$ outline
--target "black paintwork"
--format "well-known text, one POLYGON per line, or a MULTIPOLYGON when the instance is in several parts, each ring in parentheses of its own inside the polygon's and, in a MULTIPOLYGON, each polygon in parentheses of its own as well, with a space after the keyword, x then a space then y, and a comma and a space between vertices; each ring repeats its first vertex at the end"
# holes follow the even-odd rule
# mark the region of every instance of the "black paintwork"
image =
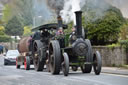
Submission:
MULTIPOLYGON (((50 23, 52 24, 48 24, 42 25, 38 27, 32 29, 32 31, 42 30, 45 29, 49 30, 54 29, 58 29, 58 23, 50 23)), ((67 29, 68 26, 63 24, 63 29, 67 29)))

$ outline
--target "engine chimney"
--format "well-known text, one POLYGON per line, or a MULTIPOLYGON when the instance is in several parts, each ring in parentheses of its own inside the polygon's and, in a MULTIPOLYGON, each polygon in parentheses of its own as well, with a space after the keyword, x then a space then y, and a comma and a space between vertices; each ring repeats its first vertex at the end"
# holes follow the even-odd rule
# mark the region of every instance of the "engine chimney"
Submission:
POLYGON ((82 37, 82 11, 77 11, 75 12, 76 16, 76 29, 77 37, 80 38, 82 37))
POLYGON ((58 20, 58 28, 61 27, 63 27, 63 24, 62 19, 60 15, 59 14, 57 18, 58 20))

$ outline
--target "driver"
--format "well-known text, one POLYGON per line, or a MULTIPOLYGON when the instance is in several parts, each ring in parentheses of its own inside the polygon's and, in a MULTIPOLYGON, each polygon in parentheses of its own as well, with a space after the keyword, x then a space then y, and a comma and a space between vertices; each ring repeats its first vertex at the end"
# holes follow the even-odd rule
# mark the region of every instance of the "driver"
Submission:
POLYGON ((60 35, 64 34, 63 29, 62 27, 59 27, 59 29, 56 33, 56 35, 60 35))

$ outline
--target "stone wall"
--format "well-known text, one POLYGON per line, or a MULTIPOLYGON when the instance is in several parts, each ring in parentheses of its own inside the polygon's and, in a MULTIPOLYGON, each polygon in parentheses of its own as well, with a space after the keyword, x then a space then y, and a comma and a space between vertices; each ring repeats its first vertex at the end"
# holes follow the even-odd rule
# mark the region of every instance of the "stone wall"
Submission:
MULTIPOLYGON (((102 65, 105 66, 118 66, 128 64, 128 52, 125 51, 127 50, 123 49, 125 48, 119 47, 110 48, 106 46, 93 46, 93 51, 94 53, 97 49, 99 51, 102 57, 102 65)), ((10 43, 0 43, 0 45, 2 45, 9 49, 17 49, 17 43, 12 42, 10 43)))
POLYGON ((110 48, 106 46, 93 46, 93 51, 94 53, 97 49, 101 54, 102 58, 102 65, 105 66, 120 66, 126 64, 128 64, 128 59, 127 54, 125 48, 119 47, 110 48))

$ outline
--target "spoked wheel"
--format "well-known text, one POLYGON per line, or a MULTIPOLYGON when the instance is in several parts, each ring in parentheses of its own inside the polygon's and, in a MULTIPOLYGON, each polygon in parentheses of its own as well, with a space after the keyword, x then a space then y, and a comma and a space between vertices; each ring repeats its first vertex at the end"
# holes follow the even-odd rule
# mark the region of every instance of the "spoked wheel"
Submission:
POLYGON ((49 50, 46 54, 46 59, 47 57, 46 64, 46 68, 48 72, 50 72, 50 68, 49 57, 49 50))
POLYGON ((96 52, 93 57, 93 65, 94 71, 96 75, 99 75, 101 71, 102 63, 101 55, 100 55, 99 51, 96 51, 96 52))
POLYGON ((72 70, 75 71, 79 70, 78 69, 78 66, 72 66, 72 70))
POLYGON ((81 69, 83 73, 90 73, 92 69, 92 64, 90 64, 94 61, 93 60, 92 47, 90 41, 91 40, 86 39, 85 42, 86 43, 88 47, 88 51, 86 55, 86 63, 88 64, 83 64, 81 67, 81 69))
POLYGON ((52 74, 59 74, 60 73, 61 63, 61 54, 59 42, 56 40, 52 41, 51 42, 49 48, 49 60, 50 70, 52 74))
POLYGON ((16 68, 19 69, 20 69, 20 65, 18 65, 18 61, 16 57, 16 68))
POLYGON ((46 68, 48 72, 52 72, 50 70, 50 65, 48 64, 46 64, 46 68))
POLYGON ((30 58, 27 56, 25 56, 24 61, 24 69, 26 70, 30 70, 30 58))
POLYGON ((49 59, 47 59, 46 62, 46 68, 48 72, 50 72, 50 68, 49 59))
POLYGON ((44 61, 41 55, 41 50, 42 48, 41 47, 43 46, 41 42, 40 41, 36 41, 34 42, 33 51, 33 59, 34 67, 36 71, 43 71, 45 61, 44 63, 44 61))
POLYGON ((67 54, 68 53, 63 53, 63 57, 64 59, 62 63, 62 68, 64 75, 64 76, 68 76, 69 70, 69 58, 67 54))

